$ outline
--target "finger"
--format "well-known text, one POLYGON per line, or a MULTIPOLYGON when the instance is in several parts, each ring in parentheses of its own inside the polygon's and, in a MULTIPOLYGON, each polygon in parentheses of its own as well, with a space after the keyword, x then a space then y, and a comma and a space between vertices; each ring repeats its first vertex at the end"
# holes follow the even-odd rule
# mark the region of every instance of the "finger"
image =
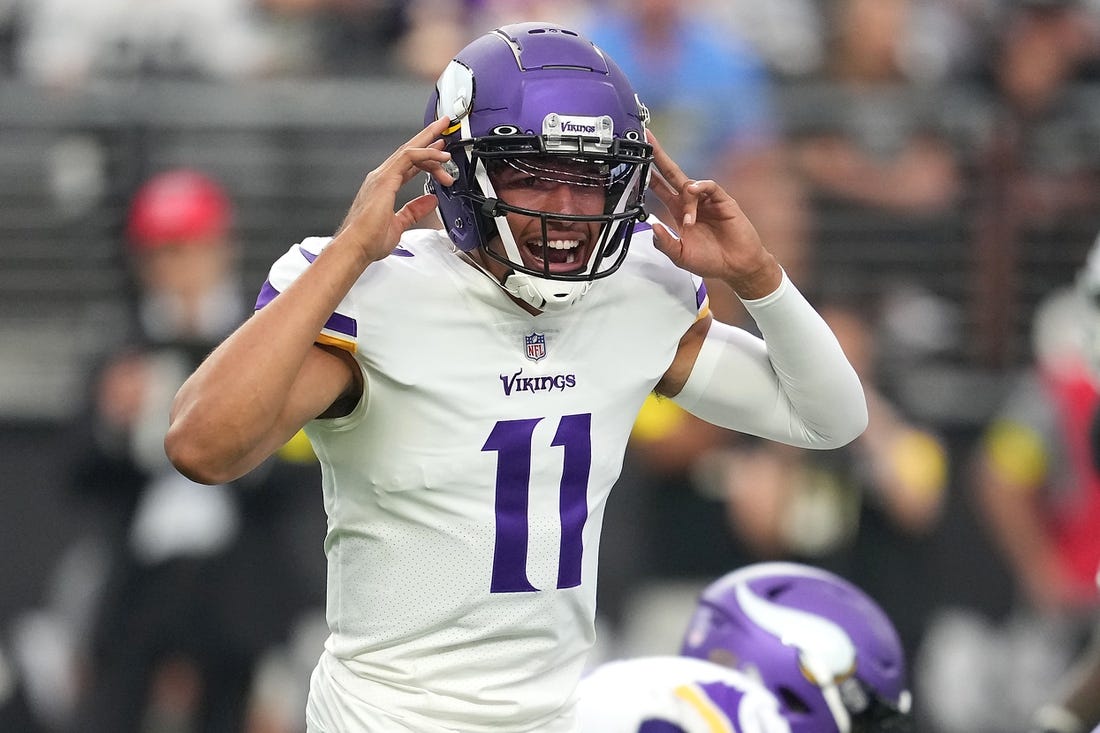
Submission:
POLYGON ((674 261, 678 261, 682 248, 682 243, 678 237, 662 223, 655 221, 653 225, 653 239, 656 248, 674 261))
POLYGON ((704 190, 698 181, 689 181, 682 187, 680 199, 682 208, 682 224, 685 229, 694 224, 697 218, 698 205, 700 200, 704 194, 704 190))
MULTIPOLYGON (((436 161, 426 170, 429 174, 443 185, 448 186, 452 185, 457 179, 459 170, 450 153, 446 153, 447 157, 440 161, 436 161)), ((434 149, 442 150, 446 142, 442 140, 437 140, 427 147, 434 149)))
POLYGON ((450 159, 437 163, 426 169, 430 176, 444 186, 451 186, 457 179, 458 168, 450 159))
POLYGON ((445 166, 451 161, 451 154, 433 147, 425 148, 409 148, 403 151, 401 156, 396 163, 401 166, 402 183, 407 182, 420 172, 427 172, 446 186, 454 182, 454 178, 445 166))
POLYGON ((403 232, 433 211, 436 207, 438 202, 435 196, 430 194, 424 194, 416 197, 408 202, 395 213, 395 219, 403 232))
POLYGON ((425 147, 440 138, 445 130, 449 128, 450 124, 450 117, 444 116, 432 122, 411 138, 402 148, 419 147, 425 147))
POLYGON ((655 135, 648 129, 646 133, 648 141, 654 146, 654 162, 659 172, 671 186, 674 190, 679 191, 690 179, 661 146, 655 135))
POLYGON ((678 224, 682 214, 682 208, 679 193, 673 189, 671 185, 656 171, 651 178, 648 190, 652 192, 678 224))
POLYGON ((707 199, 715 197, 721 190, 717 182, 711 179, 701 179, 697 180, 693 180, 688 183, 688 188, 691 188, 691 193, 699 199, 707 199))
POLYGON ((407 148, 401 152, 405 159, 407 164, 418 167, 438 165, 451 160, 452 156, 451 153, 443 150, 443 141, 438 141, 426 147, 418 148, 407 148))

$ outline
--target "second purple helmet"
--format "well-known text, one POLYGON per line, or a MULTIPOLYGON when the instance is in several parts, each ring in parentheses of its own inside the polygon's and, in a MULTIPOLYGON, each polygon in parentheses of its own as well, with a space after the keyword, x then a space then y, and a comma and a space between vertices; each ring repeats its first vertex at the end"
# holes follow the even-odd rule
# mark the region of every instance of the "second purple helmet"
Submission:
POLYGON ((830 572, 797 563, 768 562, 751 565, 723 576, 704 589, 683 641, 682 653, 739 669, 756 677, 779 698, 793 733, 869 733, 881 731, 911 730, 911 695, 907 686, 906 659, 897 631, 881 607, 857 586, 830 572))

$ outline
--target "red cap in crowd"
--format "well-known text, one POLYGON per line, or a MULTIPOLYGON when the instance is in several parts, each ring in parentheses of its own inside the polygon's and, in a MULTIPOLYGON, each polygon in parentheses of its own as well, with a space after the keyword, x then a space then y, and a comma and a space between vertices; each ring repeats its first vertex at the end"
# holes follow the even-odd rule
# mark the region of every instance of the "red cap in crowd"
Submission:
POLYGON ((169 243, 183 243, 206 240, 227 233, 230 223, 230 206, 229 199, 220 185, 208 176, 193 170, 178 169, 156 175, 141 186, 133 199, 127 225, 127 238, 138 249, 156 248, 169 243))

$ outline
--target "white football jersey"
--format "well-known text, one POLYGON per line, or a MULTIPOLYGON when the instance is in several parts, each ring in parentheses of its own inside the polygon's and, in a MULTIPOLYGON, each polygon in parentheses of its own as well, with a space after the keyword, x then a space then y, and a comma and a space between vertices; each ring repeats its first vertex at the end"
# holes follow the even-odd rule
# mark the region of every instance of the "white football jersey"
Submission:
MULTIPOLYGON (((620 271, 597 282, 580 302, 562 311, 532 315, 510 300, 496 283, 454 253, 445 232, 411 229, 390 256, 369 266, 329 320, 318 341, 351 350, 367 382, 363 399, 348 417, 314 421, 306 427, 322 465, 327 531, 329 640, 314 684, 345 689, 342 699, 405 714, 412 730, 510 731, 569 730, 568 708, 594 636, 597 553, 605 501, 620 472, 630 431, 642 403, 670 365, 682 334, 709 308, 702 280, 676 267, 652 245, 651 226, 641 224, 620 271)), ((275 262, 257 306, 261 307, 302 273, 330 240, 310 237, 275 262)), ((351 713, 316 709, 335 696, 313 694, 311 717, 329 718, 332 731, 351 713)))
POLYGON ((606 663, 594 670, 581 681, 578 690, 579 699, 576 711, 578 722, 577 733, 742 733, 791 733, 788 724, 780 713, 780 703, 768 689, 745 674, 701 659, 671 656, 655 656, 606 663))

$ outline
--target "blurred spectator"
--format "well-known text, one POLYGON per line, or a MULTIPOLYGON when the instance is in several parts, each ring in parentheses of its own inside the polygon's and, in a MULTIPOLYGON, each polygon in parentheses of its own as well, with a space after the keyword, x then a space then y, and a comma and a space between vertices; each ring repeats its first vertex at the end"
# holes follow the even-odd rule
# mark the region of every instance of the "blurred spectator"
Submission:
POLYGON ((735 34, 749 42, 779 79, 794 79, 806 76, 819 68, 824 58, 825 36, 820 5, 812 0, 773 0, 763 3, 752 0, 707 0, 705 12, 717 22, 725 25, 735 34))
MULTIPOLYGON (((1022 373, 999 413, 989 423, 973 455, 972 475, 977 503, 991 535, 1011 571, 1016 594, 1013 613, 997 631, 1002 643, 1028 639, 1026 655, 1006 673, 991 661, 984 673, 991 717, 981 729, 1010 733, 1024 730, 1034 709, 1054 696, 1057 678, 1080 649, 1100 608, 1095 582, 1100 558, 1100 475, 1093 464, 1089 438, 1090 425, 1100 400, 1085 357, 1083 327, 1087 313, 1084 300, 1070 288, 1059 288, 1043 298, 1032 322, 1034 363, 1022 373)), ((970 647, 969 652, 981 660, 996 659, 988 650, 970 647)), ((974 730, 973 719, 963 725, 945 726, 946 730, 974 730)))
POLYGON ((281 69, 281 49, 254 0, 60 0, 35 0, 22 2, 16 52, 18 72, 31 81, 66 89, 78 88, 93 78, 130 78, 147 75, 223 79, 257 77, 281 69))
POLYGON ((883 276, 913 275, 897 266, 907 261, 906 250, 954 247, 950 223, 961 182, 959 165, 943 116, 943 100, 935 90, 921 87, 905 63, 907 32, 913 21, 916 0, 839 0, 829 4, 826 17, 828 44, 819 84, 806 92, 798 102, 797 122, 792 122, 791 136, 798 172, 809 187, 819 234, 813 250, 818 278, 823 284, 841 277, 858 289, 883 276))
POLYGON ((579 27, 590 8, 579 0, 409 0, 405 4, 406 28, 397 50, 401 68, 421 79, 434 82, 455 53, 475 38, 488 31, 506 24, 536 20, 558 23, 566 27, 579 27))
MULTIPOLYGON (((832 3, 815 2, 811 0, 773 0, 763 3, 752 0, 708 0, 708 10, 718 22, 726 24, 752 44, 781 81, 802 81, 818 75, 827 61, 828 49, 834 29, 830 16, 832 3)), ((980 48, 978 39, 989 0, 914 0, 899 41, 897 62, 908 79, 926 84, 947 80, 974 67, 980 48)))
POLYGON ((950 202, 959 185, 953 152, 944 137, 943 119, 935 115, 933 107, 919 105, 925 77, 907 60, 907 34, 917 14, 919 0, 837 0, 826 14, 828 47, 820 78, 835 98, 819 135, 799 141, 800 167, 814 185, 834 195, 902 213, 940 209, 950 202))
POLYGON ((248 314, 240 293, 231 230, 231 202, 218 183, 197 171, 178 169, 159 174, 143 185, 133 199, 126 233, 138 286, 134 325, 125 346, 109 356, 95 379, 89 407, 73 437, 74 489, 105 513, 108 523, 106 576, 95 611, 72 729, 87 733, 132 733, 185 726, 208 733, 243 731, 261 655, 283 642, 297 615, 323 603, 323 557, 319 551, 324 519, 309 508, 320 477, 308 442, 288 444, 277 458, 231 486, 201 486, 181 477, 170 465, 162 449, 171 400, 180 383, 217 342, 248 314), (304 558, 294 534, 306 525, 314 528, 317 551, 313 562, 304 558))
POLYGON ((468 20, 480 5, 480 0, 409 0, 405 8, 406 18, 405 31, 395 49, 401 68, 416 78, 434 82, 456 52, 478 35, 468 20))
MULTIPOLYGON (((1083 733, 1100 725, 1100 604, 1099 602, 1089 643, 1081 655, 1061 677, 1053 695, 1033 715, 1031 733, 1083 733)), ((1100 384, 1100 236, 1095 241, 1084 266, 1077 275, 1076 292, 1083 315, 1082 321, 1083 355, 1094 384, 1100 384)), ((1100 409, 1094 409, 1088 423, 1088 459, 1093 471, 1100 475, 1100 409)), ((1094 580, 1100 585, 1100 567, 1094 580)))
POLYGON ((1081 326, 1083 312, 1071 290, 1060 289, 1046 296, 1036 312, 1033 325, 1035 363, 1021 376, 1000 412, 988 425, 975 457, 975 487, 990 526, 1016 572, 1021 599, 1036 611, 1056 613, 1074 612, 1095 605, 1095 573, 1100 561, 1100 505, 1100 475, 1093 468, 1088 438, 1091 418, 1098 403, 1098 394, 1083 358, 1081 326))
POLYGON ((254 0, 264 10, 280 42, 291 44, 284 50, 285 62, 289 70, 314 74, 342 76, 381 76, 395 73, 393 57, 396 39, 403 34, 408 3, 397 0, 254 0))
POLYGON ((1100 148, 1097 144, 1096 111, 1088 97, 1075 93, 1077 82, 1095 77, 1098 33, 1096 15, 1078 0, 1005 0, 993 31, 987 76, 991 94, 988 142, 979 153, 976 189, 976 219, 972 317, 976 324, 975 354, 983 365, 1002 368, 1026 358, 1025 338, 1017 338, 1017 324, 1026 324, 1033 297, 1019 286, 1024 279, 1041 294, 1063 281, 1061 277, 1046 284, 1038 283, 1030 265, 1049 254, 1043 247, 1055 246, 1061 253, 1068 242, 1080 241, 1080 231, 1095 231, 1100 194, 1100 148), (1024 270, 1033 274, 1022 279, 1024 270))
POLYGON ((863 308, 838 300, 818 307, 862 380, 870 409, 867 430, 851 444, 833 452, 778 449, 754 441, 714 456, 712 467, 715 492, 725 496, 728 521, 758 559, 784 559, 806 562, 834 571, 865 589, 893 618, 910 659, 916 654, 929 610, 937 601, 932 590, 928 549, 944 506, 949 476, 949 457, 945 444, 935 432, 906 417, 881 391, 876 372, 878 355, 875 329, 863 308))

